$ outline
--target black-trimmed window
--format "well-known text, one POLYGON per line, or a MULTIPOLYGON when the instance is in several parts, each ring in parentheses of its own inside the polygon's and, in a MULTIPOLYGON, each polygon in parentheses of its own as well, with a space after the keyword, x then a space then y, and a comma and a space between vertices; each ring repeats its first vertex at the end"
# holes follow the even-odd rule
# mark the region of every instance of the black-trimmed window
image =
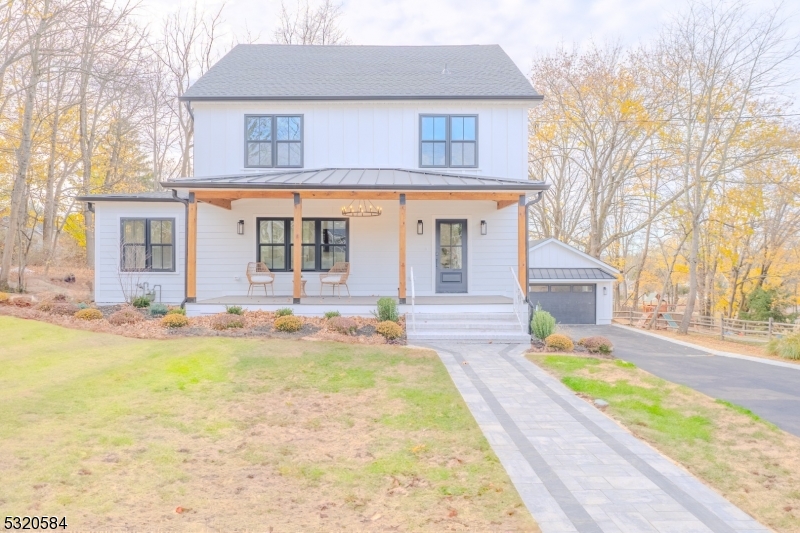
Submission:
MULTIPOLYGON (((322 219, 315 218, 311 219, 303 219, 302 238, 302 271, 327 271, 337 262, 345 262, 349 260, 349 219, 322 219)), ((257 218, 257 253, 258 261, 263 262, 271 271, 291 271, 293 256, 293 218, 257 218)))
POLYGON ((435 167, 472 168, 478 165, 478 152, 477 137, 478 119, 477 115, 420 115, 420 167, 435 167))
POLYGON ((245 166, 258 168, 273 167, 303 167, 303 117, 299 115, 245 115, 245 166))
POLYGON ((121 222, 121 232, 120 236, 121 250, 121 262, 120 267, 122 272, 175 272, 175 218, 123 218, 121 222))

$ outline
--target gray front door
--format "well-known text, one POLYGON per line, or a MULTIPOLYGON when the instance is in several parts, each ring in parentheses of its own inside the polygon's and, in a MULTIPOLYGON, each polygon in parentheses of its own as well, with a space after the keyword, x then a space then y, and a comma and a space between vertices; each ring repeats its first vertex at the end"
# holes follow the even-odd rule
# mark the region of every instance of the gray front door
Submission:
POLYGON ((467 293, 467 220, 436 220, 436 293, 467 293))

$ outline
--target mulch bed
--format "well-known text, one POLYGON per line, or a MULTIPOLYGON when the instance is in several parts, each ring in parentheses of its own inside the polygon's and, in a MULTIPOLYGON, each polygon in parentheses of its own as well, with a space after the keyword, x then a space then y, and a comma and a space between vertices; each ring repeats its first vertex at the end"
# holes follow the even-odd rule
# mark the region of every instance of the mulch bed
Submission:
MULTIPOLYGON (((135 309, 144 318, 135 324, 113 325, 107 321, 109 316, 127 306, 119 305, 97 307, 103 315, 103 320, 83 320, 70 316, 60 316, 29 306, 23 307, 8 303, 0 305, 0 315, 5 315, 46 322, 69 328, 114 334, 133 338, 152 339, 205 336, 270 338, 279 339, 299 339, 317 341, 325 340, 357 344, 405 344, 405 337, 392 341, 388 341, 376 332, 377 318, 351 317, 358 325, 357 331, 351 336, 328 330, 326 318, 320 317, 300 317, 304 324, 299 331, 291 333, 277 331, 274 327, 275 313, 263 311, 251 311, 243 313, 244 327, 216 330, 211 327, 215 314, 189 318, 189 325, 182 328, 167 328, 161 325, 161 316, 150 316, 148 309, 135 309)), ((404 322, 402 318, 399 323, 404 327, 404 322)))

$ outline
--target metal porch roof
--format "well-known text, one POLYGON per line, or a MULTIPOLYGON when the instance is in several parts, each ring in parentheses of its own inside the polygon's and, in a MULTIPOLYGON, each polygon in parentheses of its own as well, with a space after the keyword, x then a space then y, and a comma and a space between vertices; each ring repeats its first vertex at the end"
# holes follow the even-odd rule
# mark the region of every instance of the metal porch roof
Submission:
POLYGON ((550 281, 555 280, 615 280, 616 278, 612 275, 599 268, 529 268, 529 281, 544 280, 550 281))

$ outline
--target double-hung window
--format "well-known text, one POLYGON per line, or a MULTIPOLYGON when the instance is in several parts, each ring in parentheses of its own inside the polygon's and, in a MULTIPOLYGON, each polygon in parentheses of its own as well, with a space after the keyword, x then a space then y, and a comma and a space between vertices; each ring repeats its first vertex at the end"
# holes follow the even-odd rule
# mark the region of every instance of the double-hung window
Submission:
POLYGON ((284 167, 303 167, 303 117, 298 115, 245 115, 245 166, 255 168, 284 167))
POLYGON ((477 141, 477 115, 420 115, 420 167, 449 167, 453 168, 466 167, 476 167, 478 150, 477 141))
MULTIPOLYGON (((347 262, 349 256, 348 219, 303 219, 301 245, 302 271, 327 271, 337 262, 347 262)), ((258 234, 257 253, 258 261, 263 262, 271 271, 292 271, 293 252, 293 218, 257 218, 258 234)))
POLYGON ((121 270, 125 272, 149 271, 154 272, 175 272, 175 219, 163 219, 127 218, 121 220, 121 270))

